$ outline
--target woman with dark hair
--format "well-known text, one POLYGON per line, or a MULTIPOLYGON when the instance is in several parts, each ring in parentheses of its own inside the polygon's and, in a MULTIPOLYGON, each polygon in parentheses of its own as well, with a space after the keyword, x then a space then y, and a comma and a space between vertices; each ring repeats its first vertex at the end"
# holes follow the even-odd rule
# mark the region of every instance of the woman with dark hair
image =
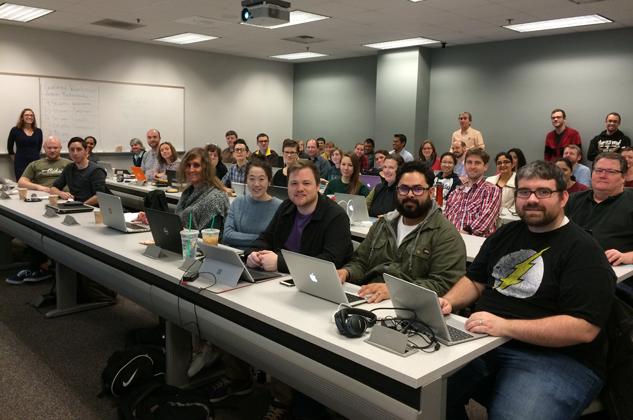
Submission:
POLYGON ((362 195, 366 197, 369 193, 367 186, 360 182, 360 163, 355 153, 345 153, 342 158, 340 166, 341 176, 329 182, 325 190, 325 194, 346 193, 356 195, 362 195))
POLYGON ((155 178, 158 180, 162 180, 166 181, 167 179, 166 170, 172 170, 177 171, 179 167, 180 163, 175 147, 169 142, 164 142, 159 145, 159 150, 158 159, 159 165, 155 178))
POLYGON ((437 171, 441 170, 440 160, 437 156, 436 149, 432 141, 429 139, 423 142, 420 147, 418 153, 420 161, 426 162, 433 171, 437 171))
POLYGON ((434 185, 441 183, 443 188, 442 192, 444 203, 447 200, 451 192, 455 190, 456 187, 462 184, 462 183, 459 177, 454 171, 454 169, 457 164, 457 158, 452 152, 447 152, 442 154, 440 160, 441 170, 435 178, 434 185))
POLYGON ((35 115, 33 110, 29 108, 24 108, 21 113, 15 127, 10 130, 7 143, 7 150, 14 164, 14 168, 15 180, 18 181, 28 164, 39 159, 43 141, 42 131, 37 126, 35 115))
POLYGON ((254 159, 246 166, 246 187, 250 193, 236 198, 231 204, 225 225, 222 243, 242 249, 258 247, 257 240, 260 234, 268 225, 282 201, 275 197, 270 196, 267 191, 272 179, 272 169, 269 163, 260 159, 254 159))
POLYGON ((566 189, 570 194, 573 193, 587 190, 589 188, 586 185, 575 181, 575 177, 573 175, 573 164, 568 158, 564 158, 560 157, 555 162, 556 166, 560 168, 563 173, 566 184, 566 189))
POLYGON ((374 152, 374 165, 369 170, 365 172, 366 175, 381 176, 382 166, 383 161, 384 163, 385 158, 389 156, 389 151, 381 149, 374 152))
POLYGON ((497 174, 486 179, 486 181, 496 186, 501 189, 501 209, 507 209, 513 212, 515 208, 514 199, 514 193, 516 189, 516 173, 512 169, 512 156, 507 152, 500 152, 495 157, 495 161, 497 168, 497 174))
MULTIPOLYGON (((367 197, 367 204, 369 216, 373 217, 377 217, 392 211, 396 208, 397 200, 396 196, 397 194, 396 188, 397 186, 395 182, 400 164, 395 155, 388 155, 382 162, 382 172, 383 182, 378 185, 371 191, 367 197)), ((397 157, 402 161, 401 157, 397 157)))
POLYGON ((512 169, 515 173, 519 169, 527 164, 526 159, 522 151, 518 148, 513 148, 508 151, 512 159, 512 169))
POLYGON ((331 166, 327 176, 328 181, 330 181, 341 177, 340 165, 342 158, 343 154, 344 154, 342 150, 336 147, 330 154, 329 162, 331 166))
POLYGON ((88 136, 84 138, 84 139, 87 145, 88 157, 89 160, 95 163, 99 161, 99 158, 95 155, 93 154, 93 150, 98 142, 94 136, 88 136))
POLYGON ((217 145, 213 144, 208 144, 205 148, 211 163, 215 167, 215 171, 217 178, 221 180, 227 172, 228 170, 224 163, 220 159, 222 151, 217 145))

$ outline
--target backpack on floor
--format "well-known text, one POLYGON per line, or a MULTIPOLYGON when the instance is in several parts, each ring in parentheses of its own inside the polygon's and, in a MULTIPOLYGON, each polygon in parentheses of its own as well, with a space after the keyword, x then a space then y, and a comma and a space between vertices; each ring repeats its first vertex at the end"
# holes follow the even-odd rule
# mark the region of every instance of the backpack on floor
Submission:
POLYGON ((165 373, 165 352, 163 348, 152 346, 135 346, 123 350, 115 351, 108 360, 106 366, 102 372, 102 383, 103 387, 100 396, 107 395, 118 397, 128 394, 132 388, 137 387, 153 380, 163 381, 165 373))
POLYGON ((136 388, 126 396, 119 401, 118 414, 120 420, 209 420, 213 419, 213 409, 206 396, 191 391, 187 391, 157 382, 151 381, 142 386, 136 388))

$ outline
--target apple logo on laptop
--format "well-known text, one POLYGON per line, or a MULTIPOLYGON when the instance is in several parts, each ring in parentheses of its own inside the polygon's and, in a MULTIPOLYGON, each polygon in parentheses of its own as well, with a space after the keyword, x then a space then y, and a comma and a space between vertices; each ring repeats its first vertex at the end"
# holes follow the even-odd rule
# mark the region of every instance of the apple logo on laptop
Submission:
POLYGON ((316 276, 312 271, 309 275, 310 280, 315 283, 319 282, 318 281, 317 277, 316 276))

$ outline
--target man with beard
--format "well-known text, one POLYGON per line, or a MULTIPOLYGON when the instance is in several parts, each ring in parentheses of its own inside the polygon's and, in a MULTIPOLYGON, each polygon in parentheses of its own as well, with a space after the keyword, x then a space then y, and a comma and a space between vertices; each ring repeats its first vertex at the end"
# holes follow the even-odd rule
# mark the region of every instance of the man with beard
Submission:
POLYGON ((487 407, 489 418, 503 418, 576 419, 598 394, 604 382, 606 334, 601 332, 609 315, 614 293, 615 276, 598 244, 589 234, 565 216, 564 207, 569 197, 561 170, 550 162, 536 161, 520 169, 516 178, 515 205, 521 220, 505 225, 485 241, 467 273, 440 301, 442 312, 447 314, 476 303, 474 311, 465 324, 467 330, 488 335, 510 337, 510 341, 472 361, 448 379, 446 419, 467 419, 464 407, 471 397, 487 407))
POLYGON ((453 170, 454 173, 461 177, 466 176, 465 166, 464 166, 466 143, 460 140, 456 140, 458 141, 453 142, 451 149, 452 153, 456 156, 457 162, 453 170))
POLYGON ((431 197, 434 192, 432 185, 434 174, 427 166, 420 162, 413 161, 403 165, 396 180, 397 190, 397 204, 395 210, 384 215, 370 229, 367 236, 354 253, 351 262, 337 271, 341 282, 349 281, 363 285, 358 293, 372 303, 391 298, 381 276, 385 272, 435 291, 442 296, 465 272, 466 255, 464 242, 456 229, 443 215, 431 197))
POLYGON ((631 146, 631 139, 618 129, 621 123, 621 118, 620 114, 616 112, 612 112, 607 115, 605 121, 605 130, 593 138, 590 143, 587 155, 588 160, 593 161, 598 154, 609 152, 620 152, 622 148, 631 146))

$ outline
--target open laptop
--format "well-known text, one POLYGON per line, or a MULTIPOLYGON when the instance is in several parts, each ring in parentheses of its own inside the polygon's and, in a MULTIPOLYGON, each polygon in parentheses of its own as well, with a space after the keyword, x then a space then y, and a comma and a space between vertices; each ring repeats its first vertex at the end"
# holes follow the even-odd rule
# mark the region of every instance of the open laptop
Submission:
POLYGON ((253 283, 260 281, 283 276, 284 275, 276 272, 269 272, 253 269, 246 266, 238 254, 235 250, 221 245, 217 246, 207 245, 201 242, 200 247, 204 255, 204 259, 199 271, 200 274, 212 274, 217 282, 234 287, 240 280, 253 283))
POLYGON ((149 226, 138 223, 126 222, 121 198, 117 196, 101 192, 97 192, 96 194, 103 218, 103 223, 108 227, 127 233, 137 233, 150 231, 149 226))
POLYGON ((372 225, 377 219, 369 216, 367 206, 366 197, 359 195, 355 195, 340 193, 335 194, 336 201, 340 206, 346 210, 351 224, 365 224, 372 225))
POLYGON ((180 255, 182 254, 182 243, 180 233, 182 226, 181 220, 178 215, 149 208, 145 208, 145 212, 147 217, 154 242, 158 246, 164 250, 170 251, 180 255))
POLYGON ((109 178, 113 178, 115 175, 113 167, 111 163, 103 161, 99 161, 98 163, 97 161, 97 165, 101 167, 106 171, 108 179, 109 178))
POLYGON ((382 178, 380 176, 372 175, 360 175, 360 182, 364 184, 368 187, 370 191, 382 182, 382 178))
POLYGON ((288 189, 287 187, 275 186, 271 185, 267 190, 268 194, 274 197, 278 198, 283 201, 287 199, 288 199, 288 189))
MULTIPOLYGON (((417 319, 427 324, 434 332, 439 342, 446 345, 452 345, 488 336, 487 335, 470 332, 464 328, 464 322, 453 317, 446 317, 442 314, 439 303, 437 294, 433 291, 404 280, 385 273, 383 276, 391 297, 392 307, 399 308, 405 308, 415 311, 417 319)), ((400 310, 396 309, 395 311, 398 317, 407 318, 411 318, 411 313, 406 310, 400 310)))
POLYGON ((231 190, 232 188, 237 197, 243 196, 248 194, 248 191, 245 184, 244 183, 232 182, 231 185, 231 190))
POLYGON ((345 291, 343 286, 340 282, 337 274, 335 265, 331 262, 282 249, 281 251, 296 286, 299 291, 339 304, 345 304, 351 306, 356 306, 367 302, 366 300, 356 294, 345 291))

